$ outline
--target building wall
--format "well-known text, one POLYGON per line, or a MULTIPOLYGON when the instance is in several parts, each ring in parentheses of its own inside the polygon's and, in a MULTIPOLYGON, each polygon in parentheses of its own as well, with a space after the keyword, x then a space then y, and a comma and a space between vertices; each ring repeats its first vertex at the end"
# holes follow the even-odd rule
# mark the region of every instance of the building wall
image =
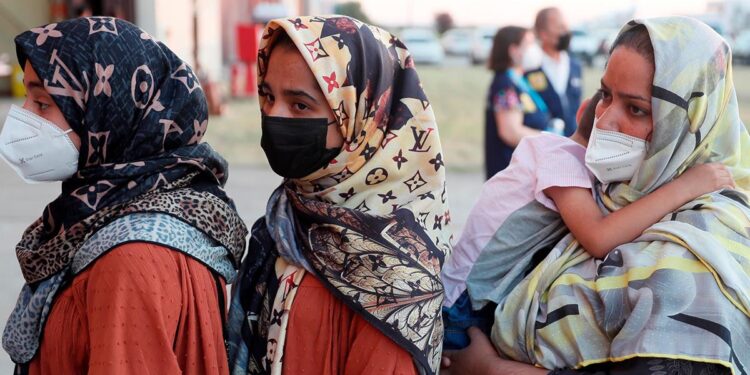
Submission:
POLYGON ((255 21, 252 17, 254 7, 258 4, 263 3, 280 3, 284 5, 288 12, 288 16, 307 15, 321 15, 332 14, 335 5, 338 0, 221 0, 222 48, 224 64, 230 64, 236 61, 236 26, 241 23, 248 24, 253 24, 255 21))
POLYGON ((30 28, 49 23, 50 19, 50 11, 49 0, 0 0, 0 54, 6 53, 10 55, 11 61, 16 62, 15 51, 15 46, 13 40, 14 36, 30 28))
POLYGON ((198 58, 201 65, 213 80, 217 80, 222 78, 223 69, 222 48, 222 30, 221 5, 220 1, 214 0, 196 0, 198 12, 198 33, 199 53, 198 58))
POLYGON ((197 65, 195 60, 194 13, 197 8, 198 36, 198 62, 200 66, 214 80, 222 78, 222 71, 221 14, 219 1, 213 0, 136 0, 136 23, 142 28, 167 45, 179 56, 195 68, 197 65))
POLYGON ((136 3, 136 24, 152 35, 158 40, 164 43, 178 55, 183 59, 194 65, 193 56, 193 1, 167 0, 138 0, 136 3))
POLYGON ((223 59, 225 64, 229 64, 236 61, 236 40, 235 29, 238 23, 251 23, 252 5, 250 0, 221 0, 221 9, 222 17, 221 21, 222 29, 222 45, 223 59))

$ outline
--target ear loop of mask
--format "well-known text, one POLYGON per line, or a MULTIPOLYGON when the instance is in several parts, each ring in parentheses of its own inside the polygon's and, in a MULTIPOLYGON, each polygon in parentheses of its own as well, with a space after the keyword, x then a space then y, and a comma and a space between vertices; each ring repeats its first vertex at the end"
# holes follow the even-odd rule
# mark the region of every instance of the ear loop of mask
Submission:
MULTIPOLYGON (((326 124, 327 127, 334 125, 338 125, 338 121, 335 117, 332 121, 326 124)), ((339 150, 343 149, 343 145, 341 146, 328 149, 327 147, 328 150, 339 150)), ((344 137, 343 133, 342 135, 339 129, 337 127, 336 131, 339 132, 339 135, 340 133, 343 139, 344 137)), ((336 158, 339 155, 336 155, 332 160, 336 158)))
POLYGON ((53 137, 57 138, 58 137, 65 137, 69 145, 77 152, 79 152, 78 148, 75 145, 69 135, 69 134, 74 132, 72 128, 65 130, 64 130, 57 128, 58 129, 62 131, 62 132, 53 136, 53 137))
POLYGON ((68 129, 63 131, 62 132, 62 133, 55 136, 57 137, 66 136, 74 131, 72 129, 68 129))

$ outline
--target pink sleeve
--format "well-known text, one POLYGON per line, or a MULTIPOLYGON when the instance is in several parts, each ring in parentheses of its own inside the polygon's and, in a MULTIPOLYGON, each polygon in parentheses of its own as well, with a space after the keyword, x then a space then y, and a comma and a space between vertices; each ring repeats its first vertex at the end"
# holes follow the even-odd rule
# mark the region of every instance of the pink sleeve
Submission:
POLYGON ((551 187, 577 187, 591 189, 592 185, 591 175, 585 165, 584 158, 585 149, 581 150, 570 150, 570 147, 554 147, 550 150, 545 151, 537 148, 537 153, 536 184, 534 194, 536 200, 548 208, 557 211, 557 208, 554 202, 543 193, 545 189, 551 187), (543 155, 539 153, 543 151, 543 155))

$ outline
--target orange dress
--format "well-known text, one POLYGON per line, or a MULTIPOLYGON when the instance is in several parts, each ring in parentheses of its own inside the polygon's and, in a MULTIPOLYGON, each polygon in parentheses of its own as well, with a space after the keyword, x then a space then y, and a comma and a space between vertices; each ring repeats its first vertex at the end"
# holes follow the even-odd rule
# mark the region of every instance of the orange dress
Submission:
MULTIPOLYGON (((207 267, 185 254, 149 243, 130 243, 118 247, 102 256, 72 280, 69 286, 60 293, 53 304, 45 326, 39 350, 29 366, 29 375, 106 374, 110 375, 131 374, 228 374, 227 356, 223 339, 222 321, 215 278, 207 267)), ((222 280, 221 290, 226 291, 222 280)))
POLYGON ((410 354, 387 337, 329 292, 315 276, 307 273, 302 280, 290 311, 282 365, 284 374, 304 374, 327 375, 339 374, 384 375, 388 374, 409 375, 416 375, 417 371, 410 354))

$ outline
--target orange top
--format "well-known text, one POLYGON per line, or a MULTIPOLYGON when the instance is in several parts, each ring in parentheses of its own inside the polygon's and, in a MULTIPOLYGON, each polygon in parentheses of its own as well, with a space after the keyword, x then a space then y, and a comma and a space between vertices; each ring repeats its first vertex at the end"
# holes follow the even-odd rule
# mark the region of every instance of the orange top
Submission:
MULTIPOLYGON (((29 375, 106 374, 228 374, 227 358, 223 338, 222 323, 215 280, 208 268, 196 260, 184 254, 161 246, 145 243, 130 243, 118 247, 102 256, 72 280, 71 284, 58 295, 48 317, 39 350, 30 364, 29 375)), ((220 288, 225 291, 223 280, 220 288)))
POLYGON ((327 290, 323 284, 314 276, 307 272, 302 280, 290 311, 282 365, 284 374, 310 374, 331 375, 336 374, 385 375, 389 374, 408 375, 416 375, 417 371, 410 354, 378 330, 327 290))

